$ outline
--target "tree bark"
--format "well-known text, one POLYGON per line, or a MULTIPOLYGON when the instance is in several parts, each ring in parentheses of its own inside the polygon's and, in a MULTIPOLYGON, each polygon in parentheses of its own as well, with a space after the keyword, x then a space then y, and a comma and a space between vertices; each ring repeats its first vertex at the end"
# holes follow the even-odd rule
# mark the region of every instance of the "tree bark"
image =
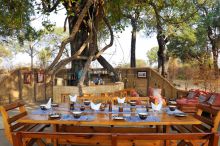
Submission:
POLYGON ((166 44, 162 35, 163 34, 158 33, 157 35, 157 39, 159 47, 157 54, 158 56, 158 69, 160 73, 161 71, 161 75, 165 77, 165 54, 164 56, 165 46, 166 44))
POLYGON ((136 40, 137 26, 137 19, 133 18, 131 18, 132 31, 131 42, 131 54, 130 67, 136 67, 136 53, 135 55, 136 49, 136 40))
POLYGON ((156 23, 157 35, 157 39, 159 48, 157 53, 158 57, 158 69, 162 76, 165 77, 165 54, 164 56, 165 47, 167 40, 165 40, 165 36, 163 35, 163 31, 160 15, 160 11, 155 4, 156 3, 150 2, 149 4, 153 7, 156 17, 156 23))
MULTIPOLYGON (((71 56, 73 56, 79 49, 86 40, 88 36, 88 32, 86 27, 83 25, 81 25, 79 29, 81 30, 79 31, 78 31, 74 40, 70 42, 71 52, 71 56)), ((78 84, 79 80, 78 76, 77 76, 79 71, 82 70, 85 65, 86 61, 84 60, 73 60, 71 64, 71 73, 74 74, 75 78, 75 80, 73 80, 73 84, 72 85, 76 86, 78 84)), ((73 28, 73 25, 71 24, 74 20, 69 19, 69 32, 72 32, 73 28)), ((88 54, 88 49, 86 49, 82 52, 80 53, 83 55, 88 56, 89 52, 88 54)), ((73 19, 73 17, 69 17, 71 18, 73 19)))
MULTIPOLYGON (((81 24, 83 21, 83 20, 87 13, 90 7, 93 3, 93 1, 91 0, 87 0, 86 3, 82 9, 82 10, 79 15, 75 23, 74 22, 74 26, 71 32, 71 34, 68 38, 63 41, 62 42, 58 53, 54 60, 51 64, 47 69, 47 71, 49 74, 52 69, 57 63, 61 57, 66 45, 72 41, 73 41, 76 35, 80 28, 81 24)), ((67 11, 69 8, 70 7, 66 7, 67 11)))
POLYGON ((119 76, 115 69, 111 66, 111 65, 103 56, 99 56, 99 58, 97 59, 100 64, 106 69, 107 69, 107 71, 111 73, 112 71, 114 75, 112 78, 113 82, 115 82, 119 81, 119 76))
POLYGON ((218 47, 217 49, 215 38, 213 38, 213 34, 212 29, 209 25, 208 30, 208 37, 212 46, 213 61, 213 63, 215 78, 217 79, 219 75, 218 60, 218 47))

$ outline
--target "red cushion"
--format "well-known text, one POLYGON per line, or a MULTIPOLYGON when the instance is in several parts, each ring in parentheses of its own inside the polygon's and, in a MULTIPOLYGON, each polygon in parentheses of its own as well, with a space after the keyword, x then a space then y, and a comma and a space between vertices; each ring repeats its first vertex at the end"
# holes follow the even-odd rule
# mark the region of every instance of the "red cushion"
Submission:
POLYGON ((177 104, 198 104, 198 102, 199 104, 198 99, 191 99, 181 98, 183 99, 178 99, 176 100, 177 104))
POLYGON ((135 97, 139 97, 139 95, 135 90, 131 90, 130 92, 130 96, 135 97))
POLYGON ((154 92, 154 90, 158 90, 158 92, 161 96, 162 90, 163 89, 157 88, 153 88, 149 87, 148 94, 148 96, 153 96, 154 92))

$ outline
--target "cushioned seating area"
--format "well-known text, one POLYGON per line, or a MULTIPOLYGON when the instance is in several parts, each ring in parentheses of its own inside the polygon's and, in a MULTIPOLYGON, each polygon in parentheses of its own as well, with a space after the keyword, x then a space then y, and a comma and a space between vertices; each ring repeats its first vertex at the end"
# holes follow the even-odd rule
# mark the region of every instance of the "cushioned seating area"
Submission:
POLYGON ((183 111, 186 112, 195 112, 196 110, 196 106, 200 104, 217 108, 220 108, 220 93, 211 93, 199 90, 190 90, 187 96, 176 100, 178 108, 183 111))

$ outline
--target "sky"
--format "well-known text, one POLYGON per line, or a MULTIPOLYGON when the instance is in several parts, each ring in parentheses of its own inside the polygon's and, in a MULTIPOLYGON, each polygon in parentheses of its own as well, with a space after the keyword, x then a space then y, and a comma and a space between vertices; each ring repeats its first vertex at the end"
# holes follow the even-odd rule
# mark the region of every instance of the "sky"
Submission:
MULTIPOLYGON (((108 61, 115 67, 119 64, 129 63, 130 61, 130 54, 131 34, 131 27, 127 27, 124 32, 120 33, 114 33, 115 39, 114 37, 114 42, 113 46, 106 51, 105 51, 103 55, 106 59, 108 61)), ((146 55, 147 51, 153 47, 157 46, 157 44, 156 37, 154 36, 150 38, 146 38, 146 37, 143 32, 138 32, 137 34, 136 47, 136 59, 142 59, 147 62, 147 58, 146 55)), ((18 53, 11 63, 15 65, 19 64, 26 65, 30 64, 30 57, 26 54, 24 54, 18 53)), ((64 23, 65 15, 65 11, 61 11, 60 10, 59 15, 55 14, 53 14, 49 17, 51 21, 51 22, 55 22, 57 27, 63 27, 64 23)), ((41 22, 42 16, 31 23, 34 28, 38 29, 42 28, 41 22)), ((99 63, 93 61, 92 66, 96 67, 100 67, 99 63)), ((109 41, 108 39, 105 43, 106 43, 110 42, 109 41)), ((36 57, 35 56, 34 61, 36 61, 36 57)), ((100 45, 103 46, 103 45, 104 44, 100 45)))
MULTIPOLYGON (((116 67, 117 65, 122 64, 129 63, 130 61, 130 54, 131 34, 131 27, 127 27, 122 33, 114 33, 115 39, 114 38, 114 43, 112 47, 107 49, 107 51, 105 51, 103 55, 106 59, 106 60, 110 62, 112 66, 116 67)), ((154 35, 150 37, 146 37, 143 32, 138 32, 137 34, 136 47, 136 59, 141 59, 147 62, 147 59, 146 55, 147 51, 151 49, 153 47, 158 46, 156 38, 156 36, 154 35)), ((52 21, 50 22, 55 22, 57 27, 63 27, 64 23, 65 15, 65 11, 63 10, 58 13, 60 14, 53 14, 48 18, 52 21)), ((13 65, 20 64, 25 65, 29 65, 30 63, 30 58, 27 54, 23 54, 19 53, 20 54, 17 54, 13 61, 9 63, 13 63, 13 65)), ((34 21, 32 21, 32 26, 33 26, 37 29, 38 29, 42 28, 41 21, 42 17, 39 18, 34 21)), ((102 67, 95 60, 92 64, 93 67, 102 67)), ((106 43, 110 42, 109 41, 108 39, 105 43, 106 43)), ((36 61, 36 57, 35 56, 34 61, 36 61)), ((220 56, 219 58, 219 65, 220 63, 220 56)))

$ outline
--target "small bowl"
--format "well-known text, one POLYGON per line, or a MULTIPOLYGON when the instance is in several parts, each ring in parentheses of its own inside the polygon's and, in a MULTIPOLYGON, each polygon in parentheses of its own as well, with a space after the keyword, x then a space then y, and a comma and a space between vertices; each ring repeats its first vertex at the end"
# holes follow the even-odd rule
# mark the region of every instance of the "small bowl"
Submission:
POLYGON ((88 106, 90 105, 90 101, 89 100, 85 100, 84 103, 87 107, 88 106))
POLYGON ((175 111, 176 107, 177 106, 169 106, 170 111, 175 111))
POLYGON ((61 114, 59 113, 51 113, 50 115, 49 113, 49 118, 52 119, 56 119, 61 117, 61 114))
POLYGON ((80 109, 82 111, 86 110, 85 109, 85 106, 81 106, 80 109))
POLYGON ((40 105, 41 110, 47 110, 46 106, 44 105, 40 105))
POLYGON ((132 106, 136 106, 136 101, 130 101, 130 105, 132 106))
POLYGON ((138 113, 138 114, 140 118, 140 119, 145 120, 147 118, 148 114, 149 113, 138 113))
POLYGON ((73 113, 72 111, 74 118, 76 118, 77 119, 81 117, 82 112, 78 111, 74 111, 73 113))

